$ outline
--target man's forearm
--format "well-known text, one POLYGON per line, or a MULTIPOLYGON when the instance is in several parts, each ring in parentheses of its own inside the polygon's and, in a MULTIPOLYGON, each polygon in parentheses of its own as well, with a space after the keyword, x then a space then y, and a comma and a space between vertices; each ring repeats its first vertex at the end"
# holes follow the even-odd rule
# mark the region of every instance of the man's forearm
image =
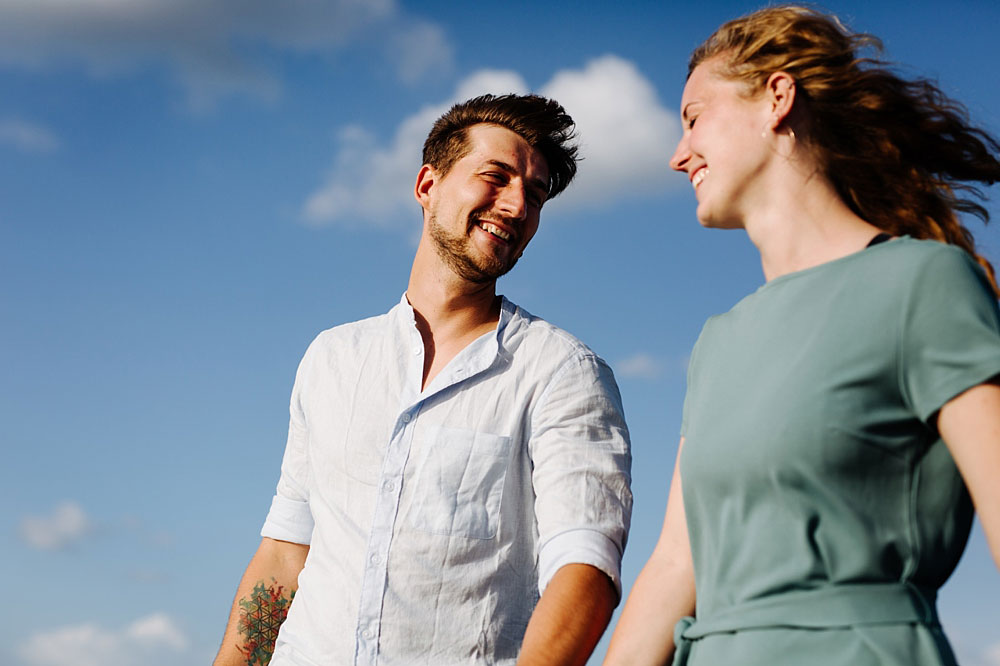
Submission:
POLYGON ((309 546, 277 541, 265 538, 248 566, 237 591, 221 647, 213 666, 265 666, 270 662, 279 628, 286 616, 297 586, 297 577, 303 566, 309 546))
POLYGON ((619 598, 613 584, 606 574, 592 566, 584 564, 569 564, 559 569, 548 584, 529 622, 517 666, 572 666, 585 664, 607 626, 619 598))

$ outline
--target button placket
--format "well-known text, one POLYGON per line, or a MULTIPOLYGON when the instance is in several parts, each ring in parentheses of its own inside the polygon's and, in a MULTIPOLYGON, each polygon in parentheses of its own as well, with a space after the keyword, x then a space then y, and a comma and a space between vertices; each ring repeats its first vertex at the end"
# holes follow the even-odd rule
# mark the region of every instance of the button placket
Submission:
POLYGON ((401 496, 401 481, 413 434, 413 420, 420 406, 408 407, 397 422, 403 425, 397 429, 386 450, 379 486, 380 492, 376 493, 374 515, 367 555, 369 565, 364 571, 360 602, 355 663, 359 665, 372 666, 377 662, 377 639, 381 618, 382 601, 384 597, 387 578, 387 562, 395 520, 401 496))

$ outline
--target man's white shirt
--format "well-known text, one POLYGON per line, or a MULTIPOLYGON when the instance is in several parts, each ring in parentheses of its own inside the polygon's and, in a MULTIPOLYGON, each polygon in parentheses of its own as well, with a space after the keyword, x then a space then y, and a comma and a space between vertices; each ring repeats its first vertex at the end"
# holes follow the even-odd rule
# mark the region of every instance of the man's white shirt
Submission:
POLYGON ((299 367, 291 399, 289 435, 275 498, 261 533, 265 537, 311 545, 298 590, 277 641, 271 666, 513 664, 538 597, 556 570, 568 563, 587 563, 605 572, 621 593, 620 566, 631 514, 629 439, 618 389, 609 367, 576 338, 503 299, 498 328, 468 345, 421 391, 425 350, 406 296, 387 314, 326 330, 309 347, 299 367))

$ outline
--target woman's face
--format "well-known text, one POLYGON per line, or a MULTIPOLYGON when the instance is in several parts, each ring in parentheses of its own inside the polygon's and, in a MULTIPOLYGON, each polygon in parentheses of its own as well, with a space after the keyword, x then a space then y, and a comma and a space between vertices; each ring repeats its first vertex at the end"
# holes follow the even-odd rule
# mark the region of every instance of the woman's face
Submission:
POLYGON ((765 135, 771 113, 771 106, 764 95, 746 98, 744 84, 722 77, 715 73, 715 61, 709 60, 699 65, 690 76, 684 90, 681 104, 682 136, 670 163, 672 168, 687 174, 698 199, 697 217, 704 227, 742 228, 747 214, 762 203, 767 191, 754 185, 760 184, 760 174, 773 153, 765 135))

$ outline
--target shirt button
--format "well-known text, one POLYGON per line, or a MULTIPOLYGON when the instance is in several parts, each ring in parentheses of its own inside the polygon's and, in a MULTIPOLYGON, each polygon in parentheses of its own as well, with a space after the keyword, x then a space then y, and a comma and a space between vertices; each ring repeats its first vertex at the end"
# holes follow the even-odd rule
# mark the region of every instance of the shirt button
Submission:
POLYGON ((422 349, 421 347, 414 347, 413 349, 413 353, 414 355, 418 355, 421 353, 422 349))
POLYGON ((365 639, 370 640, 373 638, 374 634, 372 630, 370 629, 366 629, 362 631, 362 637, 365 639))
POLYGON ((373 564, 377 565, 381 563, 382 559, 380 555, 376 553, 370 556, 370 560, 373 564))
POLYGON ((401 419, 405 422, 403 423, 408 423, 410 422, 412 417, 409 413, 404 413, 401 419))
POLYGON ((383 489, 387 492, 392 492, 395 488, 395 484, 391 481, 386 481, 383 485, 383 489))

